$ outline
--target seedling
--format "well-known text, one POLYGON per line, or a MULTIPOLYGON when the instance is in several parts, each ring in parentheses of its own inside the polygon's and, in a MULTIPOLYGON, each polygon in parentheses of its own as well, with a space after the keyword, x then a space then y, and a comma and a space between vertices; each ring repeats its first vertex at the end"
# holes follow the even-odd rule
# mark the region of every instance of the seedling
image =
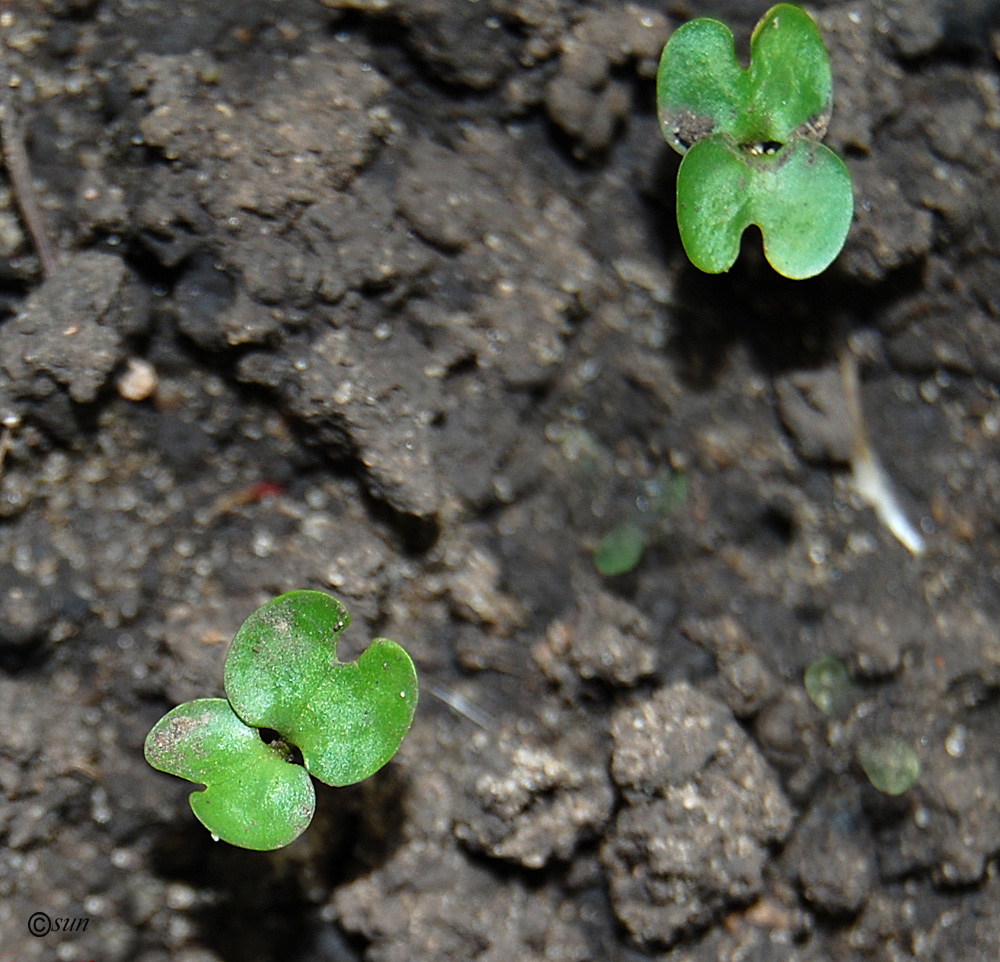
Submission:
POLYGON ((641 483, 638 493, 630 492, 633 508, 628 518, 619 522, 602 536, 594 547, 593 556, 596 570, 605 577, 613 577, 631 572, 638 566, 647 546, 660 539, 668 526, 667 518, 688 499, 687 477, 684 473, 667 469, 641 483))
POLYGON ((846 718, 860 697, 860 692, 850 675, 846 666, 839 658, 827 656, 810 664, 806 669, 804 675, 804 684, 808 695, 815 706, 827 716, 841 719, 846 718))
POLYGON ((772 7, 757 24, 751 38, 749 67, 744 69, 737 60, 733 33, 720 21, 704 18, 688 21, 673 34, 664 49, 657 74, 658 113, 663 134, 672 147, 683 155, 677 182, 677 216, 681 240, 690 261, 703 271, 716 273, 728 270, 738 257, 742 233, 753 223, 761 229, 766 260, 782 275, 796 280, 813 276, 826 269, 843 247, 853 214, 853 194, 850 174, 840 157, 819 142, 825 134, 832 111, 832 75, 828 54, 816 24, 800 7, 783 3, 772 7))
POLYGON ((633 521, 624 521, 617 525, 601 538, 594 549, 594 561, 596 570, 603 576, 612 577, 631 572, 639 563, 645 550, 647 537, 643 529, 633 521))
POLYGON ((918 755, 912 746, 896 735, 885 735, 862 739, 858 746, 857 755, 860 764, 874 788, 885 794, 893 796, 902 794, 911 788, 919 778, 920 767, 918 755))
POLYGON ((284 847, 300 835, 312 820, 316 795, 309 774, 332 786, 350 785, 371 776, 394 756, 411 725, 419 694, 415 667, 405 650, 393 641, 377 638, 354 663, 340 663, 336 656, 340 636, 351 620, 345 606, 324 592, 300 590, 281 595, 254 612, 237 632, 225 661, 224 682, 228 699, 204 698, 178 705, 154 725, 145 742, 145 758, 154 768, 206 786, 189 797, 193 812, 214 837, 247 849, 268 850, 284 847))
MULTIPOLYGON (((874 788, 887 795, 900 795, 916 784, 920 770, 919 758, 913 747, 900 737, 892 734, 881 734, 863 737, 856 743, 855 754, 858 762, 874 788)), ((829 717, 844 720, 853 714, 857 715, 857 706, 862 698, 862 691, 852 678, 845 664, 837 657, 827 656, 809 664, 804 675, 805 688, 813 704, 829 717)))

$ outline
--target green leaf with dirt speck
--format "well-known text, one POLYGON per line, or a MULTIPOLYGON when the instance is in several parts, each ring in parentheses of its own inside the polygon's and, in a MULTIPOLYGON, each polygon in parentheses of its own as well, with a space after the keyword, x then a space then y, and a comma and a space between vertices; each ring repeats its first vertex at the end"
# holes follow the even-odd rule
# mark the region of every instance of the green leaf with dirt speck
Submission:
POLYGON ((688 21, 673 34, 664 50, 657 76, 657 104, 661 126, 668 142, 682 153, 697 139, 720 132, 736 143, 787 142, 800 131, 826 127, 832 104, 832 76, 829 57, 815 22, 804 10, 792 4, 779 4, 771 8, 756 25, 751 38, 749 66, 744 70, 738 62, 733 34, 723 23, 706 17, 688 21))
POLYGON ((365 779, 393 758, 411 725, 419 693, 414 665, 404 649, 390 639, 376 639, 354 663, 341 663, 336 658, 339 637, 350 621, 346 608, 333 597, 319 591, 294 591, 276 598, 251 615, 234 638, 225 666, 225 689, 234 710, 247 725, 273 729, 301 751, 307 769, 321 781, 338 787, 365 779))
POLYGON ((798 6, 782 3, 771 8, 758 23, 751 38, 749 66, 744 70, 737 60, 733 35, 723 23, 707 18, 692 19, 673 34, 664 49, 657 74, 657 105, 663 135, 675 150, 685 155, 677 176, 677 217, 682 244, 693 265, 711 274, 728 270, 738 256, 742 234, 752 223, 761 229, 766 259, 781 274, 794 280, 814 276, 827 268, 843 247, 853 215, 853 191, 849 170, 834 152, 818 143, 827 130, 832 107, 832 75, 828 53, 814 20, 798 6))
POLYGON ((195 815, 213 835, 232 844, 254 850, 272 850, 289 844, 305 830, 312 818, 315 806, 315 792, 308 774, 300 765, 290 764, 281 750, 264 743, 257 729, 244 725, 225 698, 208 698, 187 702, 173 709, 152 728, 145 742, 145 758, 154 768, 206 786, 204 790, 190 794, 190 803, 195 815))

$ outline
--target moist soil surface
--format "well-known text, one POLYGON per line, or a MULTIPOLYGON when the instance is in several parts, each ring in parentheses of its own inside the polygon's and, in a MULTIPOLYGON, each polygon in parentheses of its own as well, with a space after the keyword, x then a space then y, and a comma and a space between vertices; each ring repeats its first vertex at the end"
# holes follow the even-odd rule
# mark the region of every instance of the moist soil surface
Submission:
POLYGON ((1000 530, 1000 5, 979 0, 820 1, 811 6, 832 54, 836 101, 827 140, 853 172, 857 212, 844 252, 824 275, 788 282, 767 267, 755 228, 729 274, 707 277, 688 264, 677 237, 673 195, 678 161, 657 126, 653 75, 665 38, 690 16, 711 15, 731 24, 742 52, 766 2, 571 2, 567 0, 39 0, 1 4, 4 166, 0 204, 0 844, 0 954, 9 959, 117 962, 737 960, 993 960, 1000 954, 1000 530), (261 854, 214 842, 187 805, 191 784, 151 769, 142 754, 149 727, 181 700, 222 695, 222 666, 230 638, 258 605, 293 587, 329 590, 351 610, 340 658, 354 659, 376 635, 402 642, 418 665, 422 692, 414 725, 396 759, 362 785, 320 790, 314 823, 289 848, 261 854), (805 669, 825 657, 846 668, 832 690, 806 692, 805 669))

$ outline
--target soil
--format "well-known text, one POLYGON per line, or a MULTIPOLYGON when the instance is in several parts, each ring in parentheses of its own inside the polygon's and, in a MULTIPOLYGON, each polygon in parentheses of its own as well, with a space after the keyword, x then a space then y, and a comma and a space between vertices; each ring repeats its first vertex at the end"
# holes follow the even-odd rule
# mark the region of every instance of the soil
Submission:
POLYGON ((652 77, 665 39, 687 17, 710 14, 730 24, 743 46, 768 2, 506 0, 39 0, 2 4, 5 156, 23 135, 31 177, 0 194, 0 719, 0 956, 114 962, 669 960, 995 960, 1000 956, 1000 466, 1000 4, 978 0, 819 1, 811 6, 831 50, 837 93, 828 139, 855 176, 856 218, 843 253, 823 276, 795 283, 772 273, 752 231, 732 272, 711 278, 690 267, 678 242, 672 196, 678 161, 657 128, 652 77), (150 769, 141 751, 149 727, 178 701, 221 694, 226 645, 244 619, 269 597, 302 586, 336 593, 353 615, 341 657, 354 658, 375 635, 404 643, 419 666, 422 703, 398 758, 364 784, 320 791, 314 824, 288 849, 260 854, 213 842, 187 806, 192 785, 150 769), (920 777, 899 796, 876 791, 860 763, 876 739, 915 750, 920 777), (804 669, 826 655, 847 663, 854 699, 841 715, 824 716, 804 689, 804 669), (21 210, 35 192, 58 263, 45 274, 21 210), (597 573, 594 550, 613 531, 640 560, 618 576, 597 573), (57 931, 28 934, 34 912, 59 920, 57 931), (859 401, 840 372, 860 372, 859 401))

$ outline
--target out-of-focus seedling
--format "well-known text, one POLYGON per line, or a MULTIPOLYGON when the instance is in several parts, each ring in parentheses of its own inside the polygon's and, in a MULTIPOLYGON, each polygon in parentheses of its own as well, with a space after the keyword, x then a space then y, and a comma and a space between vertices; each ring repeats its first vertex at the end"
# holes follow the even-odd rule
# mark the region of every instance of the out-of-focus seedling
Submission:
POLYGON ((919 759, 913 747, 903 739, 894 735, 883 735, 862 739, 858 745, 857 754, 858 761, 873 786, 879 791, 893 796, 902 794, 912 787, 918 779, 920 770, 919 759))
POLYGON ((685 471, 665 466, 656 470, 620 471, 616 454, 584 428, 574 425, 554 435, 584 509, 578 519, 586 527, 598 518, 602 525, 592 549, 593 562, 597 572, 606 577, 613 577, 629 573, 638 566, 647 547, 666 541, 672 530, 671 516, 688 500, 688 479, 685 471))
POLYGON ((634 509, 629 517, 612 527, 598 542, 594 549, 595 568, 602 576, 611 577, 629 573, 637 567, 648 544, 662 537, 664 521, 688 499, 688 477, 682 472, 666 470, 640 484, 640 493, 634 497, 634 509))
MULTIPOLYGON (((892 734, 865 736, 856 743, 855 756, 873 787, 884 794, 899 795, 911 788, 918 778, 920 769, 919 759, 913 747, 900 737, 892 734)), ((844 720, 854 712, 862 696, 862 691, 852 678, 845 664, 837 657, 827 656, 809 664, 804 675, 805 688, 813 704, 828 717, 844 720)))
POLYGON ((842 719, 850 712, 858 698, 858 689, 851 678, 846 666, 839 658, 827 656, 810 664, 804 674, 804 682, 807 693, 815 706, 827 716, 842 719))
POLYGON ((612 577, 630 572, 636 567, 641 559, 646 546, 646 535, 639 525, 631 521, 626 521, 617 525, 601 538, 594 550, 594 563, 597 570, 601 575, 612 577))
POLYGON ((316 801, 309 773, 328 784, 341 787, 368 778, 394 756, 412 723, 418 696, 417 676, 411 658, 396 642, 377 638, 354 663, 340 663, 336 656, 340 636, 351 620, 341 602, 319 591, 292 591, 267 603, 250 616, 235 636, 226 659, 224 675, 227 698, 197 699, 174 708, 152 728, 144 744, 147 761, 155 768, 207 786, 189 797, 193 812, 215 838, 246 848, 266 851, 287 845, 303 832, 312 818, 316 801), (269 743, 264 741, 263 730, 273 734, 269 743))
POLYGON ((895 735, 877 735, 872 738, 863 738, 858 745, 858 761, 874 787, 888 795, 901 795, 913 787, 920 776, 920 760, 912 745, 895 735))
POLYGON ((662 132, 670 145, 684 156, 677 180, 677 219, 682 244, 693 265, 714 274, 728 270, 738 257, 742 234, 751 223, 761 228, 766 259, 778 273, 795 280, 814 276, 827 268, 843 247, 853 214, 852 177, 841 159, 822 143, 832 111, 832 76, 829 57, 816 24, 802 8, 784 2, 771 8, 754 28, 750 45, 750 64, 745 70, 737 60, 733 34, 722 22, 702 17, 680 26, 664 48, 657 75, 657 105, 662 132))

